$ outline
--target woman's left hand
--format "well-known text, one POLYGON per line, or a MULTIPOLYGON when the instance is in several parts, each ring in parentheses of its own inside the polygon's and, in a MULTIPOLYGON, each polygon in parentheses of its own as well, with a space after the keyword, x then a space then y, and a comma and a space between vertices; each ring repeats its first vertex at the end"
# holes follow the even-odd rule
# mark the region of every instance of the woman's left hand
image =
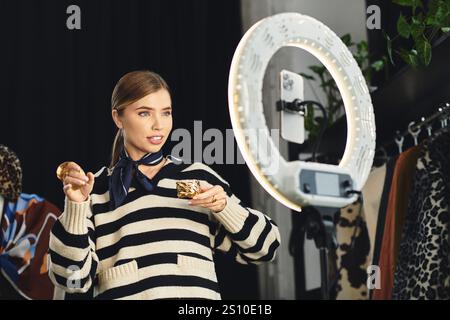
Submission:
POLYGON ((228 197, 226 193, 223 188, 219 185, 214 186, 204 180, 200 180, 200 193, 193 197, 189 202, 190 205, 197 206, 208 208, 214 212, 219 212, 223 210, 226 206, 228 197))

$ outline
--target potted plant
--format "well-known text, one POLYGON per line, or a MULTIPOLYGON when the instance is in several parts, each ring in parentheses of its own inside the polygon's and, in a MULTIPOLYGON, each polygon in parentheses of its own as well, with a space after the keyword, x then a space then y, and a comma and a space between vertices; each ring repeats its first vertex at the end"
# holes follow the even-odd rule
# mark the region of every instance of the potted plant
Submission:
POLYGON ((385 37, 387 42, 387 50, 390 62, 394 65, 393 53, 398 54, 405 63, 415 68, 428 66, 432 58, 432 44, 440 37, 444 34, 450 32, 450 0, 432 0, 428 1, 422 0, 393 0, 394 3, 409 9, 410 13, 407 17, 401 12, 397 20, 397 35, 391 37, 385 33, 385 37), (396 46, 396 41, 402 38, 408 40, 413 45, 407 46, 396 46))
MULTIPOLYGON (((327 127, 331 126, 341 115, 343 108, 343 102, 336 83, 324 65, 313 65, 308 67, 312 74, 298 73, 306 79, 312 81, 320 81, 320 87, 324 92, 326 96, 326 105, 324 106, 327 112, 327 127)), ((373 62, 369 53, 368 44, 365 40, 358 43, 354 43, 350 34, 346 34, 340 38, 344 43, 353 53, 355 59, 362 71, 367 83, 370 84, 373 73, 382 71, 387 62, 387 58, 383 57, 373 62)), ((322 117, 316 117, 314 111, 313 106, 308 106, 305 122, 305 128, 309 133, 309 141, 315 141, 319 134, 322 123, 322 117)), ((371 88, 373 91, 375 88, 371 88)))
MULTIPOLYGON (((341 37, 342 41, 348 46, 362 71, 372 93, 376 88, 370 86, 373 74, 385 70, 385 80, 388 80, 388 64, 395 65, 395 56, 399 57, 402 61, 413 68, 422 68, 428 66, 432 58, 433 44, 450 31, 450 0, 392 0, 392 2, 402 7, 403 11, 410 11, 408 15, 400 14, 397 19, 396 27, 397 35, 390 36, 383 30, 384 37, 386 41, 386 50, 387 54, 379 57, 374 57, 369 53, 368 44, 365 40, 358 43, 353 42, 350 33, 341 37)), ((343 102, 335 82, 327 70, 323 65, 314 65, 307 67, 313 74, 298 73, 308 80, 320 82, 320 88, 324 91, 326 98, 326 105, 324 106, 327 111, 328 117, 326 127, 330 127, 343 113, 343 102)), ((309 134, 309 139, 313 144, 320 134, 322 117, 316 117, 312 106, 308 106, 308 110, 305 122, 305 127, 309 134)))

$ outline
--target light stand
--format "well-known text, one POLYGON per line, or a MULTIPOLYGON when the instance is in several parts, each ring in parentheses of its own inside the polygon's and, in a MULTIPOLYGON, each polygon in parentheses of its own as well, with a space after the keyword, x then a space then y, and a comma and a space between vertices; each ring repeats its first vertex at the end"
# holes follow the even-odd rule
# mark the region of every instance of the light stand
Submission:
MULTIPOLYGON (((296 218, 296 216, 293 217, 293 226, 289 241, 289 252, 294 258, 294 268, 296 271, 296 288, 304 288, 304 282, 302 276, 306 276, 306 272, 302 272, 305 266, 304 247, 304 241, 305 237, 313 240, 320 254, 321 296, 323 300, 330 300, 330 287, 328 270, 329 265, 328 260, 328 250, 334 250, 337 248, 336 233, 332 215, 327 212, 330 208, 319 208, 310 206, 303 208, 302 214, 296 218), (327 217, 332 218, 328 224, 327 217)), ((305 294, 304 289, 296 292, 297 299, 304 298, 303 294, 305 294)))
MULTIPOLYGON (((320 251, 322 280, 322 296, 329 299, 328 280, 327 245, 332 237, 332 232, 328 231, 322 215, 318 212, 319 208, 342 208, 356 201, 358 197, 352 192, 361 190, 365 183, 372 167, 375 150, 375 120, 371 97, 363 74, 352 54, 346 45, 334 32, 321 22, 309 16, 288 12, 261 19, 249 29, 242 38, 235 52, 230 69, 228 89, 228 96, 230 117, 237 144, 250 171, 261 186, 275 199, 292 210, 304 214, 309 211, 306 232, 315 242, 320 251), (288 161, 282 156, 276 142, 272 138, 264 113, 263 96, 263 86, 266 71, 270 61, 277 51, 284 47, 294 47, 305 50, 317 58, 330 73, 337 85, 343 101, 347 122, 347 139, 344 153, 338 165, 334 165, 296 160, 288 161)), ((313 101, 301 101, 293 99, 288 101, 290 106, 283 103, 278 105, 279 110, 292 109, 290 113, 284 111, 281 123, 286 125, 285 136, 294 139, 289 141, 303 141, 304 134, 297 139, 294 134, 299 131, 294 122, 295 117, 304 115, 305 105, 313 101)), ((302 88, 287 82, 285 92, 296 92, 292 88, 302 88)), ((281 132, 283 138, 283 125, 281 132)), ((293 233, 293 237, 299 236, 293 233)))

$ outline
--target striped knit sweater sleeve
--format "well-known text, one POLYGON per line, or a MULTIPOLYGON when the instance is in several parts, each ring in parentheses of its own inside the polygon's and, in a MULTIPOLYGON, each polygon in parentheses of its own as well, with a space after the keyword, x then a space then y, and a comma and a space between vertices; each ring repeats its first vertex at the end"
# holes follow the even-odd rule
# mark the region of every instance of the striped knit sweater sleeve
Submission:
POLYGON ((87 201, 78 203, 65 199, 65 210, 53 227, 50 236, 48 262, 49 277, 55 285, 61 288, 68 293, 86 293, 91 287, 95 279, 98 263, 98 259, 95 248, 94 229, 94 225, 92 220, 91 197, 89 197, 87 201))
POLYGON ((230 184, 215 171, 209 167, 205 165, 204 176, 205 180, 213 185, 219 185, 223 187, 228 197, 227 206, 220 212, 212 214, 219 223, 215 235, 214 248, 233 256, 236 261, 242 264, 260 264, 264 262, 269 262, 275 259, 276 251, 280 244, 280 235, 278 227, 272 219, 263 213, 259 211, 246 206, 231 190, 230 184))

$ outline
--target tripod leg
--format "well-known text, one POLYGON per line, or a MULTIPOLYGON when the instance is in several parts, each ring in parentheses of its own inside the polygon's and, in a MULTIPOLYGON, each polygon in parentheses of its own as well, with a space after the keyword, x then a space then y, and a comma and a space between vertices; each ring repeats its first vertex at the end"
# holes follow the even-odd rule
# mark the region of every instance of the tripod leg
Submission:
POLYGON ((320 254, 321 285, 321 294, 323 300, 329 300, 328 266, 327 243, 328 243, 327 239, 331 236, 327 234, 327 232, 322 215, 320 213, 316 208, 312 207, 305 207, 304 210, 304 214, 307 214, 306 221, 306 231, 308 239, 314 239, 316 246, 319 250, 320 254))
POLYGON ((328 260, 327 254, 327 250, 325 247, 321 247, 323 248, 320 248, 320 258, 321 278, 321 287, 322 299, 325 300, 329 300, 329 296, 328 277, 328 264, 327 260, 328 260))

